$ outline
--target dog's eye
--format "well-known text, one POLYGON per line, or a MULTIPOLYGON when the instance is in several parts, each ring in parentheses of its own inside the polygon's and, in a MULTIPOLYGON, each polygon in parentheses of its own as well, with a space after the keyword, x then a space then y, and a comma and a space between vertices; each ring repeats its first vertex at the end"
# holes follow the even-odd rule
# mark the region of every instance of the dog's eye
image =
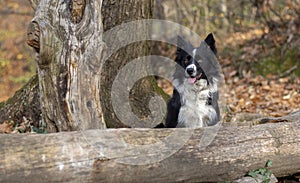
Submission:
POLYGON ((187 65, 188 65, 189 62, 192 57, 189 55, 184 59, 184 64, 187 65))
POLYGON ((187 59, 186 60, 185 58, 184 63, 186 66, 189 62, 189 60, 187 59))

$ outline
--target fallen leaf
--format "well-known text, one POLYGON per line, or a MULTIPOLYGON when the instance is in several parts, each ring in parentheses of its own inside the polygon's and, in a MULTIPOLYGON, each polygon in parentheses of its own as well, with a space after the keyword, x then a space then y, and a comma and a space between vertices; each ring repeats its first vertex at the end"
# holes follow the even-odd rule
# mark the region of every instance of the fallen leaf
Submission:
POLYGON ((11 133, 12 131, 13 125, 7 121, 4 121, 4 123, 0 124, 0 133, 11 133))

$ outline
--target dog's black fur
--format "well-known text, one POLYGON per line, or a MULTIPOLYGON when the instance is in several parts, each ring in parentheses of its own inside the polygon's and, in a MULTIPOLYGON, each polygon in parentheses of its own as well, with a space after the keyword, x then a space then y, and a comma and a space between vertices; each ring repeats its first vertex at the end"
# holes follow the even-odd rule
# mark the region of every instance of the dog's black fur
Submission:
POLYGON ((220 114, 218 104, 218 94, 217 83, 220 72, 210 61, 216 61, 217 48, 216 50, 215 40, 212 34, 209 34, 199 47, 195 48, 188 42, 184 41, 180 36, 178 39, 176 57, 175 62, 176 60, 177 66, 174 75, 173 85, 174 85, 173 95, 167 105, 167 116, 165 125, 159 124, 156 128, 167 127, 165 128, 186 127, 194 128, 214 125, 220 121, 220 114))

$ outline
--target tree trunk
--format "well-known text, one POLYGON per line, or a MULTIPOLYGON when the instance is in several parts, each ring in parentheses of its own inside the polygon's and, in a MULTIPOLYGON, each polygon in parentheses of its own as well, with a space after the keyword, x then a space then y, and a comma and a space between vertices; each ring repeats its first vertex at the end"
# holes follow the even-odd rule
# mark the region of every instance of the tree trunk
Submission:
MULTIPOLYGON (((101 81, 102 90, 100 95, 102 107, 107 127, 136 127, 140 125, 129 124, 118 118, 116 113, 115 108, 112 104, 112 100, 111 96, 113 83, 117 75, 122 68, 133 60, 143 56, 150 55, 152 45, 150 41, 141 41, 139 42, 131 43, 119 49, 108 58, 103 67, 101 81)), ((117 4, 115 1, 103 1, 103 6, 102 10, 104 31, 108 31, 115 28, 117 26, 132 21, 152 18, 154 0, 119 0, 117 4)), ((148 105, 151 98, 157 94, 162 96, 166 101, 169 97, 158 87, 155 79, 153 76, 149 76, 140 80, 135 83, 134 87, 130 89, 130 107, 127 111, 131 111, 140 119, 148 118, 151 112, 148 105)), ((133 40, 138 37, 151 38, 151 32, 152 26, 149 24, 136 24, 130 28, 131 31, 126 30, 125 35, 120 35, 120 34, 104 36, 104 38, 108 48, 113 47, 109 44, 115 44, 114 39, 124 39, 123 37, 133 40)), ((150 123, 144 123, 144 127, 152 127, 156 125, 150 123)), ((129 82, 130 78, 122 78, 124 83, 129 82)), ((140 69, 139 72, 146 72, 141 68, 135 67, 134 70, 140 69)))
POLYGON ((39 135, 35 134, 27 135, 0 135, 1 141, 0 158, 0 182, 16 182, 23 180, 30 182, 70 182, 151 182, 215 182, 235 179, 246 175, 248 171, 263 167, 268 160, 273 161, 273 166, 270 170, 278 177, 294 174, 300 171, 300 122, 298 120, 293 122, 265 124, 251 127, 210 127, 198 129, 125 129, 97 130, 39 135), (201 146, 203 140, 211 134, 206 132, 217 132, 215 137, 208 146, 201 146))
POLYGON ((42 113, 42 119, 47 125, 47 130, 50 132, 75 130, 95 128, 105 128, 99 97, 100 89, 100 82, 101 60, 103 56, 104 44, 102 40, 101 7, 102 1, 86 1, 82 0, 66 1, 61 2, 49 0, 41 0, 36 8, 35 15, 29 28, 28 39, 27 41, 30 46, 34 47, 37 52, 37 59, 40 94, 40 98, 42 113))

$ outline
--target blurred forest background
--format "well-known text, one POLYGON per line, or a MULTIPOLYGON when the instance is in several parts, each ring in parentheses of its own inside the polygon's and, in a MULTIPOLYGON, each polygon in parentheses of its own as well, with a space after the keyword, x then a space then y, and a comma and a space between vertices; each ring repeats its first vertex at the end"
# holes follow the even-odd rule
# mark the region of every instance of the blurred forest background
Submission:
MULTIPOLYGON (((229 121, 237 113, 253 113, 277 117, 288 114, 300 108, 300 7, 300 0, 174 0, 155 0, 154 13, 154 18, 177 22, 193 30, 204 38, 210 32, 214 33, 217 43, 219 60, 222 67, 226 82, 224 98, 227 104, 225 109, 227 113, 225 120, 229 121)), ((33 50, 26 43, 26 33, 28 25, 33 15, 33 11, 29 4, 26 0, 0 0, 0 102, 9 98, 20 88, 36 73, 33 50)), ((162 43, 156 49, 164 55, 174 59, 175 48, 162 43)), ((159 85, 169 94, 173 93, 171 84, 163 80, 159 80, 159 85)))

